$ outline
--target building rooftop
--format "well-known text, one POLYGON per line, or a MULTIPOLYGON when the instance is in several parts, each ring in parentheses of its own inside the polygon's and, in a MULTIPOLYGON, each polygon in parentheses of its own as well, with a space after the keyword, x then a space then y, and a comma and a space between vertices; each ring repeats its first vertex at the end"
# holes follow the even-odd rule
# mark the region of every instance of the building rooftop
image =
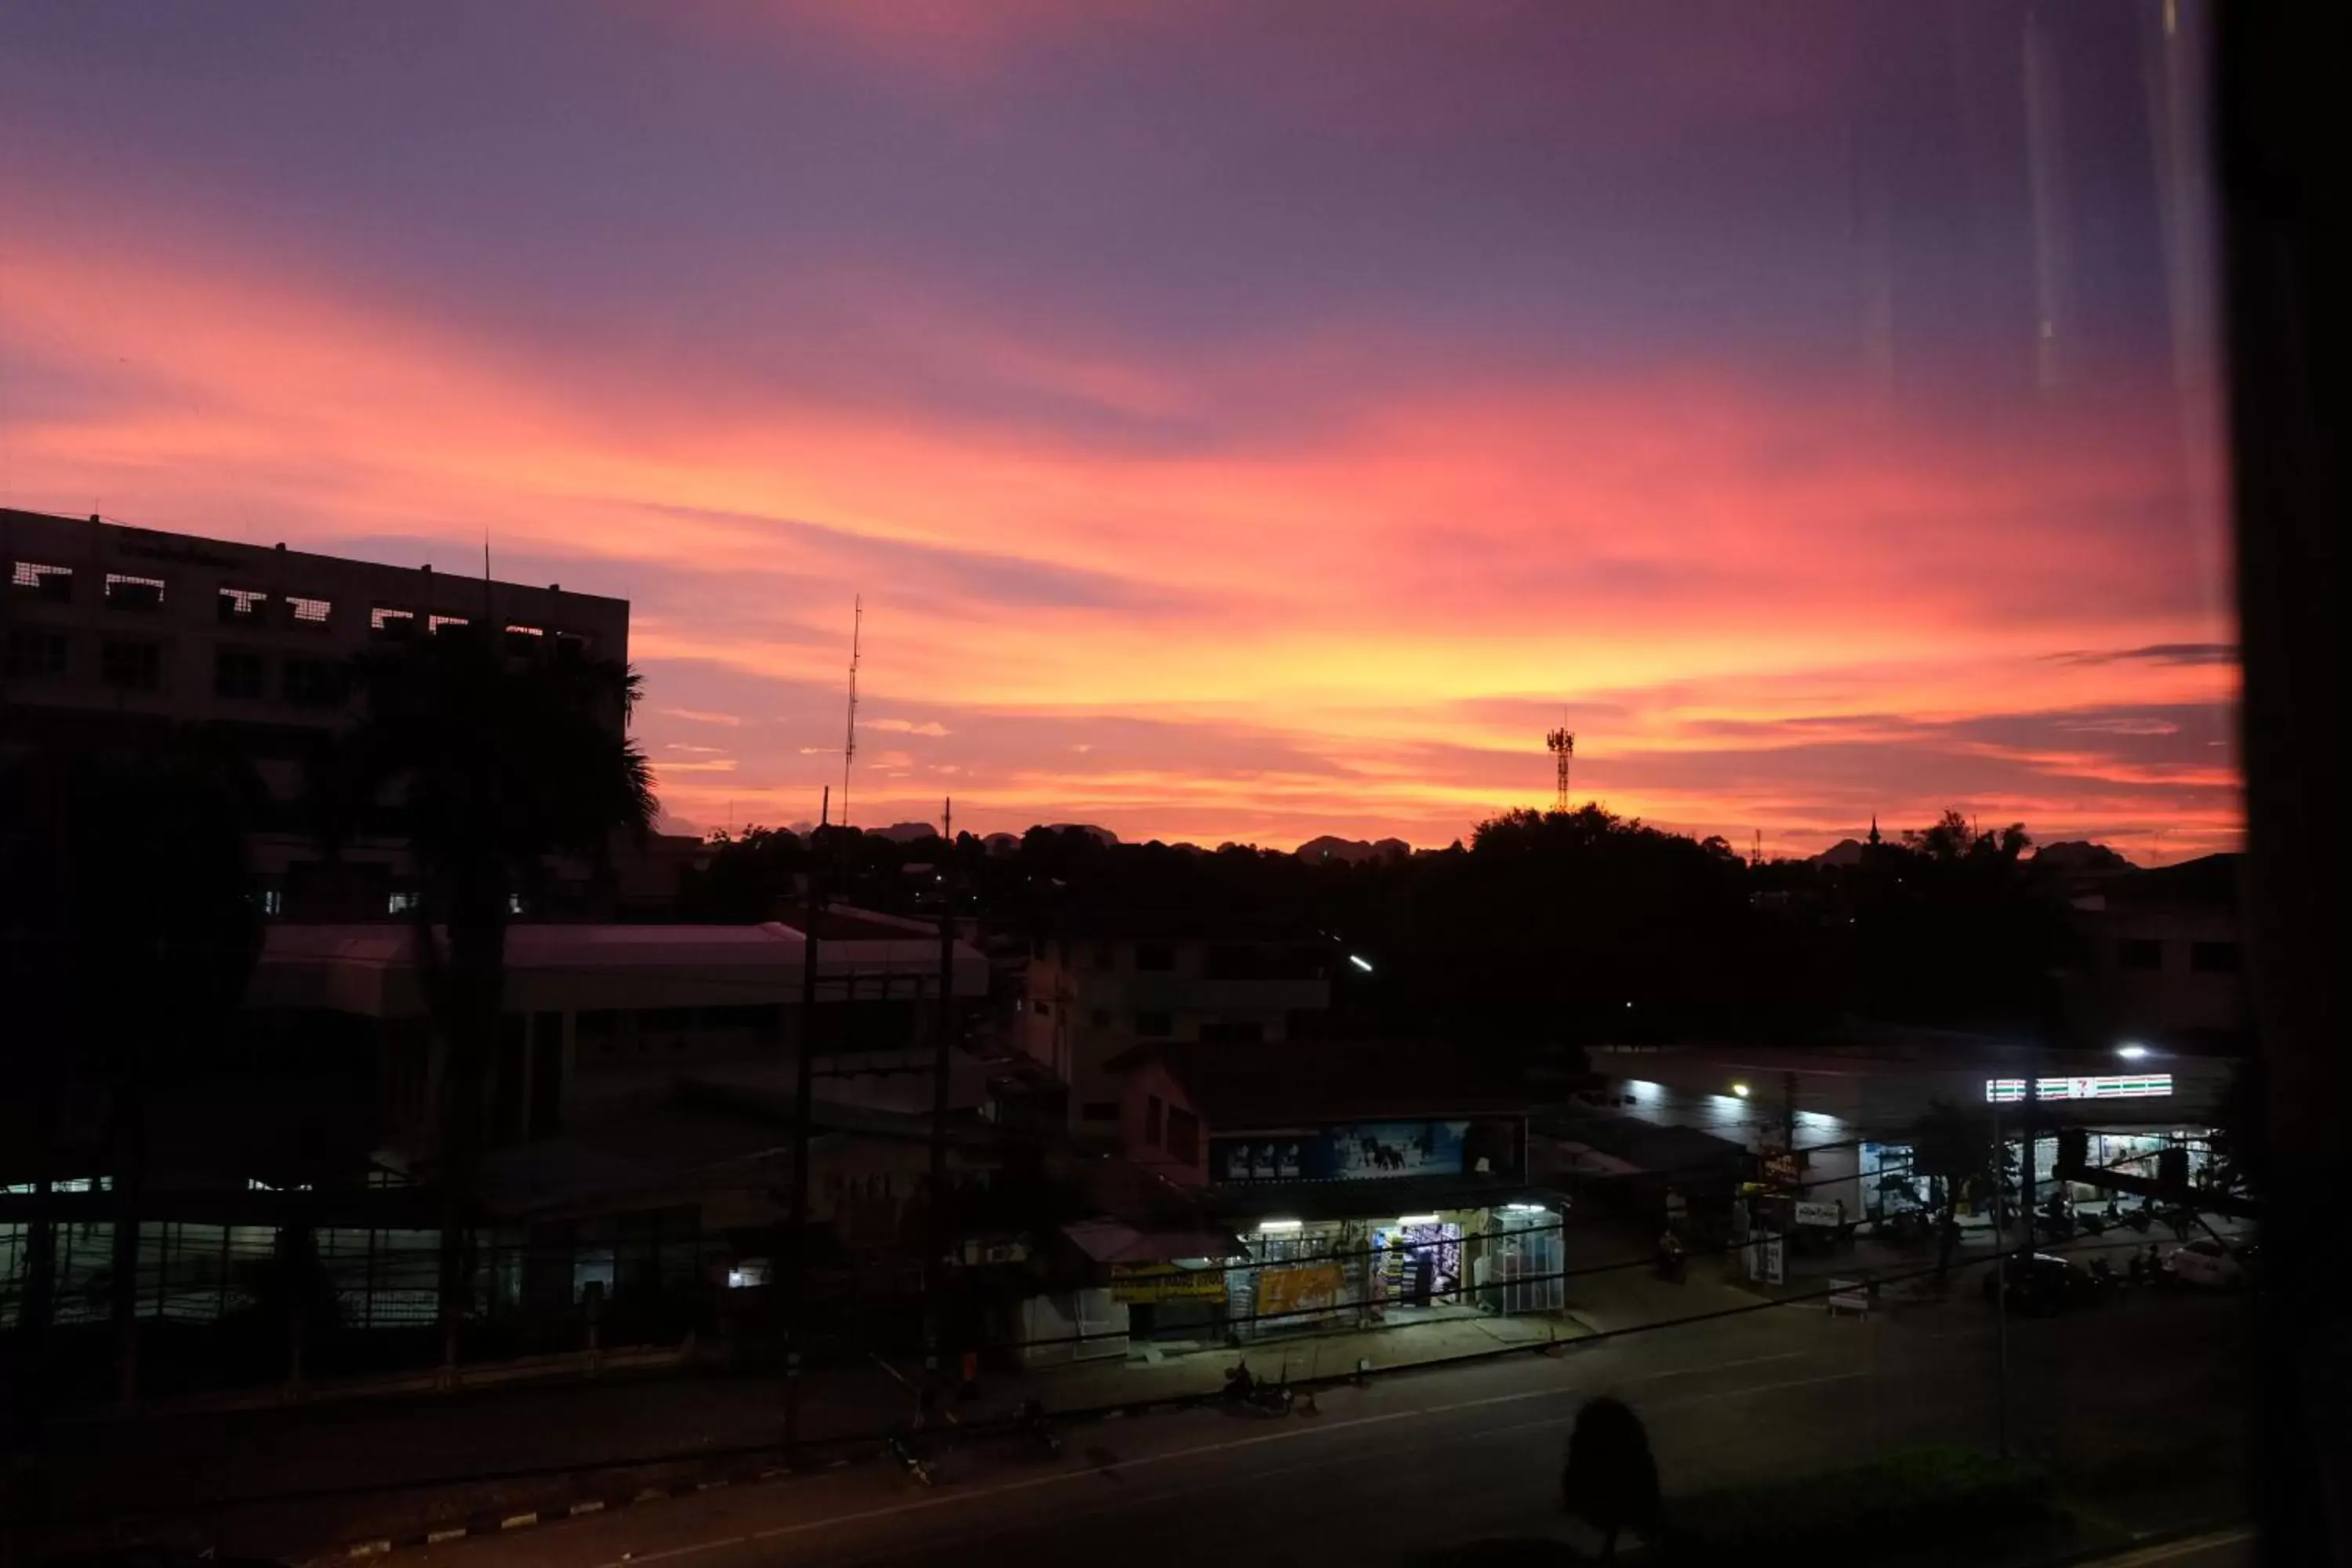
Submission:
POLYGON ((1413 1043, 1293 1042, 1274 1046, 1180 1043, 1138 1047, 1110 1058, 1111 1069, 1121 1072, 1154 1060, 1162 1063, 1213 1130, 1251 1130, 1384 1119, 1404 1120, 1525 1114, 1528 1098, 1467 1054, 1446 1047, 1413 1043))

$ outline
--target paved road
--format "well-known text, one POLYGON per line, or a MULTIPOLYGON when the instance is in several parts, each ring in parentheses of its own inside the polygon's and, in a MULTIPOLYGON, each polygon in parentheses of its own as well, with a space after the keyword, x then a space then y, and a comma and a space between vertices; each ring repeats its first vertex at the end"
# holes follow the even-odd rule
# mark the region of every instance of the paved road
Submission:
MULTIPOLYGON (((1790 1309, 1615 1340, 1563 1353, 1398 1378, 1323 1395, 1318 1415, 1276 1421, 1207 1410, 1076 1428, 1058 1461, 988 1448, 947 1455, 933 1490, 872 1464, 798 1481, 718 1492, 425 1550, 421 1557, 446 1568, 604 1568, 656 1562, 715 1568, 777 1563, 891 1564, 950 1559, 1166 1562, 1305 1556, 1382 1563, 1484 1536, 1559 1536, 1554 1489, 1565 1435, 1582 1399, 1604 1390, 1627 1398, 1644 1417, 1670 1494, 1735 1481, 1814 1474, 1895 1445, 1926 1441, 1990 1442, 1997 1421, 1996 1342, 1980 1303, 1964 1299, 1897 1321, 1847 1321, 1790 1309)), ((2151 1447, 2193 1430, 2220 1443, 2235 1439, 2241 1314, 2227 1301, 2130 1300, 2108 1314, 2011 1325, 2009 1427, 2019 1447, 2064 1458, 2151 1447)), ((2212 1568, 2233 1561, 2224 1554, 2146 1559, 2212 1568)), ((2176 1525, 2159 1494, 2146 1502, 2150 1527, 2176 1525)), ((2180 1511, 2215 1505, 2176 1489, 2170 1503, 2180 1511)))

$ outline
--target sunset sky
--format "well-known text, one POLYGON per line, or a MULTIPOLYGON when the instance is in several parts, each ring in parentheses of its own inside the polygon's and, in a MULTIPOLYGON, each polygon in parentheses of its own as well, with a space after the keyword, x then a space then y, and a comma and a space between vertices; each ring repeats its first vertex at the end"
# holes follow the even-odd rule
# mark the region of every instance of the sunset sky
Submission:
POLYGON ((866 605, 856 821, 935 820, 943 794, 975 831, 1083 819, 1139 837, 1291 845, 1322 832, 1444 843, 1495 809, 1549 801, 1549 727, 1577 730, 1579 798, 1783 854, 1960 809, 2162 861, 2235 844, 2239 819, 2203 123, 2194 5, 1808 5, 1342 0, 825 0, 819 4, 158 4, 15 0, 0 9, 0 503, 458 571, 490 533, 498 575, 625 596, 649 696, 638 724, 675 827, 809 819, 839 760, 853 595, 866 605))

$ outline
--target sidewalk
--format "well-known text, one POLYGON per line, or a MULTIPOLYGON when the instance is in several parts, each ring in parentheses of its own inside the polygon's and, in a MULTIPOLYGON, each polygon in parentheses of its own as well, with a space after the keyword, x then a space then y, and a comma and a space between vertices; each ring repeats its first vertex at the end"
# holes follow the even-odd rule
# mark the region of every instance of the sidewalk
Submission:
MULTIPOLYGON (((643 1488, 674 1489, 782 1466, 783 1388, 780 1376, 700 1373, 481 1389, 383 1400, 58 1425, 47 1434, 49 1515, 61 1548, 142 1540, 269 1556, 310 1552, 340 1541, 417 1534, 453 1521, 569 1507, 572 1500, 643 1488)), ((1361 1356, 1378 1369, 1436 1363, 1578 1338, 1584 1331, 1570 1320, 1477 1318, 1266 1342, 1242 1352, 1211 1347, 1151 1362, 1112 1361, 982 1378, 981 1397, 947 1407, 956 1424, 984 1426, 1034 1396, 1053 1412, 1135 1405, 1214 1394, 1235 1360, 1246 1359, 1254 1373, 1301 1381, 1346 1375, 1361 1356)), ((913 1415, 912 1369, 881 1364, 814 1372, 803 1385, 802 1433, 814 1462, 867 1452, 873 1437, 913 1415)))

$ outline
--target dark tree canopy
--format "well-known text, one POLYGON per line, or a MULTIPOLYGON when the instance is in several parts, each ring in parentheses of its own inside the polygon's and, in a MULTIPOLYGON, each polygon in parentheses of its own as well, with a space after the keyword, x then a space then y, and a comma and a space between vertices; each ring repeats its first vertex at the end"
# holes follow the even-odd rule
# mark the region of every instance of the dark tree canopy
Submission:
POLYGON ((718 852, 686 893, 689 919, 770 919, 815 868, 836 900, 912 914, 934 908, 940 871, 948 867, 993 930, 1078 940, 1135 928, 1248 931, 1320 950, 1334 977, 1332 1011, 1318 1026, 1349 1035, 1440 1038, 1510 1060, 1600 1043, 1818 1038, 1851 1016, 1948 1027, 2063 1028, 2053 980, 2072 959, 2062 879, 2024 857, 2031 841, 2021 826, 1979 832, 1955 811, 1927 827, 1867 847, 1854 865, 1791 860, 1750 865, 1720 838, 1696 839, 1589 806, 1570 813, 1511 812, 1479 824, 1465 845, 1414 855, 1328 862, 1249 847, 1109 844, 1085 829, 1037 829, 994 849, 970 835, 904 842, 835 827, 811 839, 761 827, 716 840, 718 852), (1350 952, 1372 964, 1368 973, 1344 963, 1350 952))

